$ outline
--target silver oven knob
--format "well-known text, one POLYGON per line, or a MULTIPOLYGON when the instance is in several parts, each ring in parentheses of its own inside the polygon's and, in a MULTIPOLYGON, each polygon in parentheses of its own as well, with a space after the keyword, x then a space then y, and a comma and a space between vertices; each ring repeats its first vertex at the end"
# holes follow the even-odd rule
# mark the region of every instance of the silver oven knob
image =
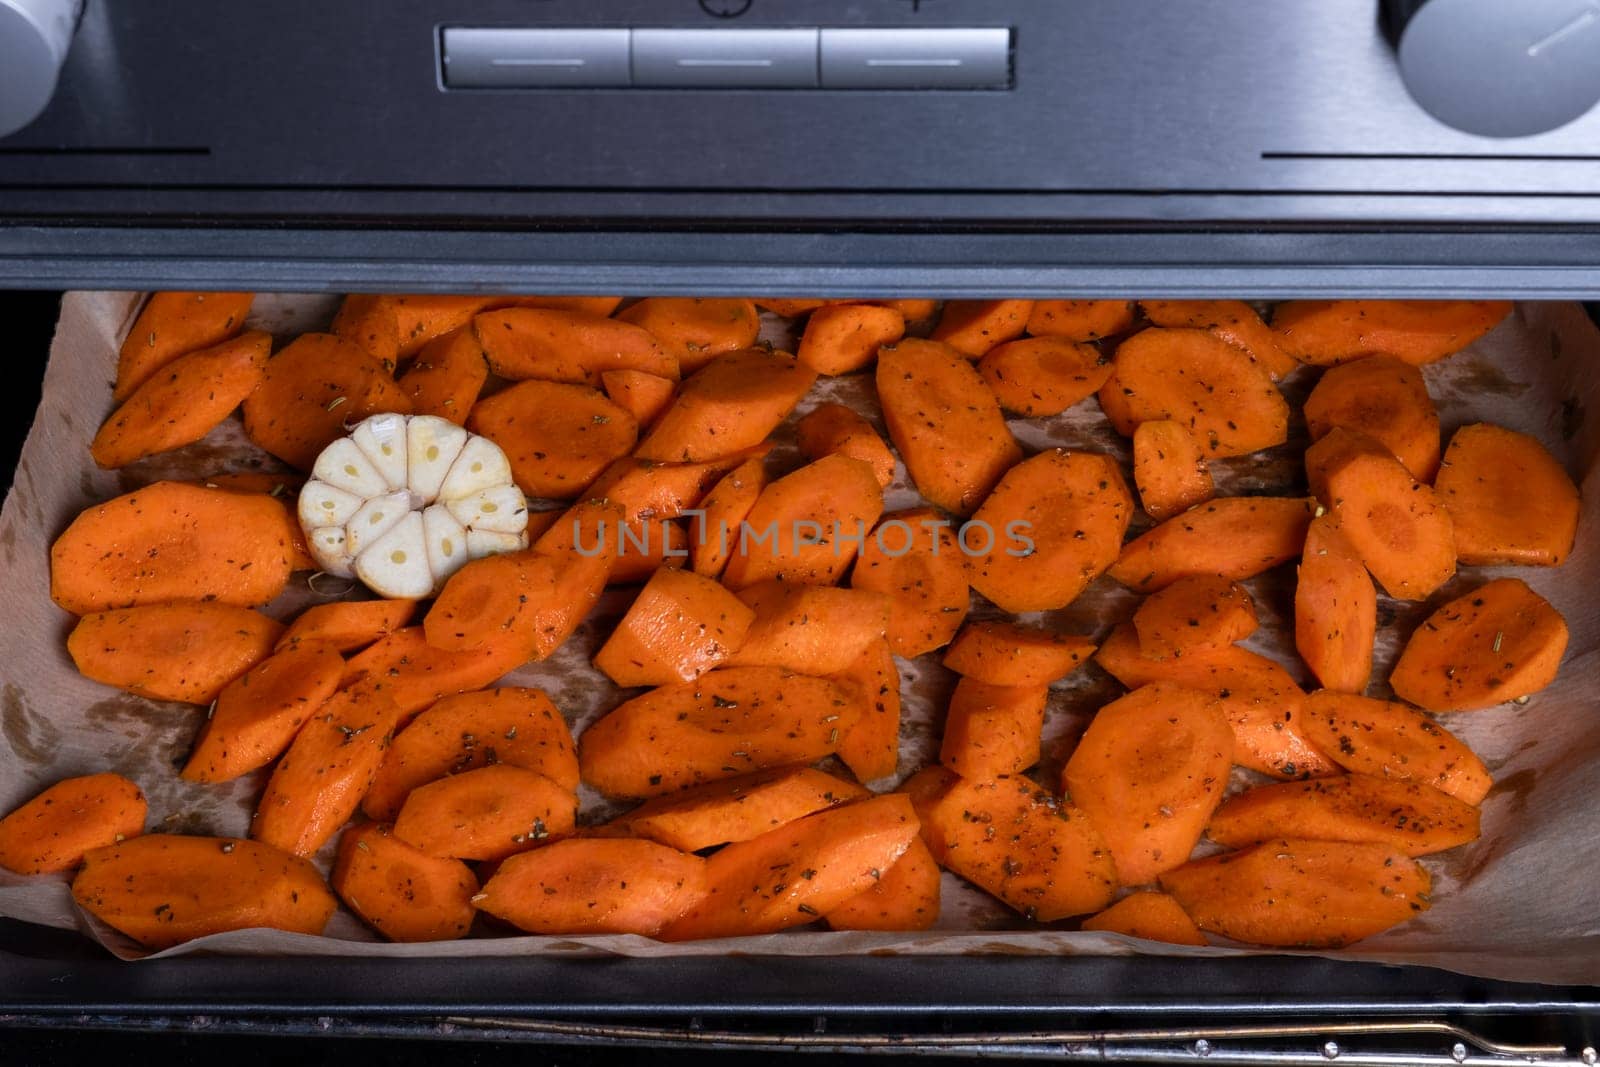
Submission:
POLYGON ((1440 121, 1467 132, 1492 137, 1526 136, 1555 129, 1585 114, 1600 98, 1600 0, 1383 0, 1384 21, 1398 52, 1401 74, 1413 99, 1440 121))
POLYGON ((83 0, 0 0, 0 136, 5 136, 27 125, 44 110, 55 90, 58 77, 83 5, 83 0))

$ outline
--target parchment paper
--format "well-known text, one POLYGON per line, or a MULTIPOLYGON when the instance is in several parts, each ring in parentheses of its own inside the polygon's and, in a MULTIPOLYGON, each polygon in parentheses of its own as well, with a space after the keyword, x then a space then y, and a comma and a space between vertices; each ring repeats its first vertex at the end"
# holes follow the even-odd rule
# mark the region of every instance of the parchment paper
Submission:
MULTIPOLYGON (((1384 679, 1405 636, 1433 606, 1493 577, 1515 573, 1552 601, 1568 620, 1573 638, 1557 683, 1525 705, 1441 717, 1488 762, 1497 784, 1484 803, 1481 841, 1423 861, 1434 875, 1433 909, 1411 923, 1347 949, 1315 955, 1434 966, 1480 976, 1558 983, 1600 983, 1600 718, 1595 709, 1600 617, 1592 591, 1600 587, 1600 432, 1588 415, 1600 405, 1600 335, 1576 305, 1527 304, 1469 350, 1424 370, 1447 435, 1465 422, 1489 421, 1538 436, 1579 478, 1585 501, 1578 548, 1563 569, 1468 568, 1424 606, 1379 599, 1383 628, 1374 677, 1384 679)), ((62 777, 113 769, 138 781, 150 800, 149 831, 245 835, 266 771, 223 785, 192 785, 176 777, 205 709, 137 698, 81 678, 65 654, 64 639, 74 621, 48 599, 49 544, 82 508, 158 479, 277 467, 244 439, 236 417, 195 446, 115 472, 98 471, 88 457, 87 444, 110 409, 116 349, 139 304, 137 293, 75 293, 67 295, 44 381, 43 397, 0 517, 0 809, 8 810, 62 777)), ((814 927, 766 937, 671 945, 631 936, 564 938, 513 936, 484 920, 470 940, 408 946, 384 944, 342 909, 321 938, 250 930, 204 938, 160 954, 437 956, 938 953, 1235 955, 1257 950, 1160 946, 1111 935, 1032 926, 948 873, 937 928, 920 934, 831 933, 814 927)), ((578 732, 626 696, 587 663, 635 592, 609 591, 598 611, 552 660, 515 672, 506 682, 545 688, 578 732)), ((905 710, 899 773, 872 786, 883 790, 936 757, 943 709, 956 679, 930 656, 900 663, 905 710)), ((65 877, 22 878, 0 872, 0 915, 84 931, 127 959, 146 955, 134 944, 74 908, 65 877)), ((1088 716, 1122 690, 1092 666, 1053 687, 1038 780, 1052 786, 1088 716)), ((1284 448, 1214 465, 1221 494, 1302 492, 1303 423, 1284 448)), ((1028 452, 1059 445, 1109 451, 1128 464, 1128 451, 1090 400, 1057 418, 1011 422, 1028 452)), ((1277 659, 1309 686, 1292 646, 1292 566, 1250 582, 1264 625, 1249 645, 1277 659)), ((1131 613, 1135 598, 1104 578, 1068 609, 1031 617, 1068 631, 1102 636, 1131 613)), ((329 296, 262 295, 250 320, 284 340, 299 331, 326 327, 336 302, 329 296)), ((882 425, 867 375, 822 381, 800 412, 827 398, 851 403, 882 425)), ((300 575, 266 613, 285 619, 318 598, 300 575)), ((887 497, 890 510, 919 503, 902 470, 887 497)), ((584 792, 581 820, 599 822, 617 809, 584 792)), ((1301 370, 1283 385, 1297 409, 1316 373, 1301 370)), ((783 435, 771 462, 775 471, 798 465, 791 435, 783 435)), ((768 318, 763 335, 781 345, 790 341, 787 323, 768 318)), ((999 614, 975 596, 974 618, 999 614)), ((1243 788, 1253 776, 1237 770, 1232 787, 1243 788)))

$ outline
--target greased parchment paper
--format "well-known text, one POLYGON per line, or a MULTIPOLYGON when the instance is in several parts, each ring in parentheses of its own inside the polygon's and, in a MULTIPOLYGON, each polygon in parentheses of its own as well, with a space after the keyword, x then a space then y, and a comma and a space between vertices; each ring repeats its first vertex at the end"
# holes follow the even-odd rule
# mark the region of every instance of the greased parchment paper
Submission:
MULTIPOLYGON (((1561 569, 1471 568, 1431 599, 1432 606, 1500 573, 1515 573, 1552 601, 1568 620, 1573 636, 1558 682, 1527 704, 1443 717, 1488 762, 1497 784, 1484 803, 1481 840, 1423 863, 1434 873, 1433 909, 1405 926, 1327 956, 1428 965, 1486 977, 1559 983, 1600 983, 1600 618, 1595 591, 1600 589, 1600 428, 1600 334, 1575 304, 1527 304, 1469 350, 1424 370, 1447 435, 1464 422, 1489 421, 1538 436, 1580 479, 1585 501, 1578 548, 1561 569)), ((0 810, 8 810, 60 778, 110 769, 136 779, 150 800, 150 831, 246 836, 266 771, 214 787, 182 782, 177 775, 205 709, 140 699, 81 678, 63 647, 73 620, 49 601, 49 546, 82 508, 161 478, 192 478, 272 464, 244 438, 236 417, 198 445, 117 472, 99 471, 89 459, 88 443, 109 410, 117 347, 139 304, 135 293, 72 293, 66 297, 44 381, 43 397, 0 519, 0 810)), ((342 909, 321 938, 257 930, 213 936, 159 954, 427 956, 943 953, 1237 955, 1252 949, 1150 946, 1113 935, 1033 928, 948 873, 938 927, 919 934, 832 933, 809 928, 760 938, 668 945, 636 937, 490 937, 412 946, 382 943, 342 909)), ((578 733, 624 695, 587 663, 634 592, 618 589, 552 660, 517 671, 507 682, 545 688, 578 733)), ((136 945, 75 909, 66 878, 21 878, 0 872, 0 915, 83 931, 129 959, 144 955, 136 945)), ((900 778, 936 758, 942 712, 955 679, 930 657, 900 664, 905 703, 900 778)), ((1039 780, 1051 785, 1089 715, 1121 690, 1092 666, 1053 688, 1039 780)), ((1221 494, 1302 492, 1303 423, 1283 449, 1214 465, 1221 494)), ((1066 445, 1129 455, 1091 400, 1054 419, 1011 422, 1027 451, 1066 445)), ((1264 625, 1248 644, 1310 681, 1292 652, 1292 566, 1250 582, 1264 625)), ((1101 636, 1133 610, 1134 598, 1104 578, 1068 609, 1033 617, 1067 630, 1101 636)), ((327 326, 336 302, 329 296, 262 295, 250 322, 280 336, 327 326)), ((1400 641, 1429 609, 1379 599, 1385 623, 1374 678, 1385 679, 1400 641)), ((868 375, 823 381, 807 401, 842 399, 880 420, 868 375)), ((284 620, 317 598, 301 574, 266 612, 284 620)), ((887 501, 890 509, 915 504, 902 469, 887 501)), ((581 819, 594 822, 612 813, 600 798, 585 792, 581 819)), ((1297 406, 1315 375, 1302 371, 1284 385, 1297 406)), ((799 464, 790 439, 773 455, 774 470, 799 464)), ((770 320, 765 336, 783 345, 786 324, 770 320)), ((975 600, 975 618, 996 612, 975 600)), ((11 354, 24 369, 35 354, 11 354)))

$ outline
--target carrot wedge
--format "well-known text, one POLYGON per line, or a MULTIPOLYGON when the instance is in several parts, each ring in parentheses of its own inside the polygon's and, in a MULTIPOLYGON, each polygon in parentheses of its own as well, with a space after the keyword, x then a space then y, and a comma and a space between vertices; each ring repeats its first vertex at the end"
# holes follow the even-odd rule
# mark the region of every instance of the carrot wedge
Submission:
POLYGON ((1074 341, 1084 342, 1097 340, 1124 332, 1134 324, 1133 302, 1122 300, 1037 300, 1034 304, 1027 321, 1027 333, 1034 336, 1062 337, 1074 341))
POLYGON ((948 644, 965 619, 971 603, 966 557, 950 524, 930 508, 891 513, 876 527, 863 546, 851 575, 851 588, 881 593, 891 598, 887 637, 894 654, 910 659, 948 644))
POLYGON ((1212 301, 1195 300, 1191 301, 1140 301, 1140 307, 1155 326, 1203 329, 1243 350, 1276 381, 1298 369, 1299 363, 1284 351, 1276 336, 1251 306, 1241 301, 1218 300, 1212 301))
POLYGON ((887 488, 894 478, 895 460, 887 445, 865 418, 845 405, 830 402, 819 405, 800 419, 796 425, 797 442, 802 455, 813 461, 831 454, 840 454, 861 460, 871 466, 881 487, 887 488))
POLYGON ((852 694, 834 682, 767 667, 729 667, 711 672, 694 682, 658 688, 619 706, 585 729, 578 747, 582 780, 609 797, 643 798, 768 767, 810 762, 831 753, 857 713, 852 694))
POLYGON ((1219 576, 1188 575, 1146 598, 1135 612, 1133 621, 1142 655, 1155 659, 1173 658, 1194 652, 1212 651, 1241 641, 1256 630, 1258 622, 1253 601, 1241 585, 1219 576))
POLYGON ((474 906, 530 933, 549 935, 624 934, 654 936, 701 900, 708 890, 707 863, 700 858, 647 840, 579 838, 564 840, 510 857, 498 867, 481 892, 473 898, 474 906))
POLYGON ((830 679, 853 696, 858 709, 849 728, 841 732, 835 754, 860 781, 867 782, 893 776, 897 770, 900 744, 901 702, 899 671, 886 639, 873 641, 845 670, 831 674, 830 679))
POLYGON ((601 376, 603 389, 609 399, 630 414, 640 428, 648 428, 671 403, 676 394, 677 383, 670 379, 640 371, 628 370, 604 371, 601 376))
POLYGON ((883 492, 869 464, 845 455, 827 455, 765 486, 746 516, 721 580, 736 590, 771 579, 830 586, 843 576, 883 512, 883 492))
POLYGON ((938 919, 941 899, 941 871, 925 843, 918 837, 913 840, 899 859, 868 888, 826 913, 825 918, 829 928, 836 930, 916 931, 929 929, 938 919))
POLYGON ((494 642, 470 651, 448 651, 428 644, 421 625, 396 630, 347 661, 345 680, 347 686, 365 677, 382 685, 403 719, 407 718, 448 695, 483 688, 527 661, 526 646, 519 641, 494 642))
POLYGON ((651 297, 638 301, 616 316, 619 321, 631 323, 647 330, 665 350, 676 356, 683 374, 691 374, 720 355, 754 346, 761 328, 756 306, 748 299, 651 297))
POLYGON ((1226 847, 1236 848, 1282 837, 1289 833, 1324 841, 1372 842, 1385 845, 1414 857, 1442 851, 1476 840, 1479 835, 1479 809, 1428 785, 1360 774, 1345 775, 1260 786, 1235 795, 1217 809, 1206 829, 1210 839, 1226 847))
POLYGON ((1087 638, 999 621, 984 621, 968 624, 950 645, 943 659, 943 666, 966 677, 997 686, 1048 685, 1074 672, 1093 655, 1096 645, 1087 638))
POLYGON ((797 404, 815 381, 815 372, 799 364, 788 354, 751 349, 720 355, 684 382, 672 404, 663 412, 634 453, 647 461, 698 462, 724 458, 759 445, 797 404))
POLYGON ((1377 623, 1377 599, 1370 574, 1342 532, 1334 515, 1316 517, 1309 526, 1298 570, 1295 597, 1294 639, 1302 659, 1325 688, 1354 693, 1364 692, 1370 680, 1377 623))
POLYGON ((1054 337, 1030 337, 1007 342, 989 351, 979 362, 979 371, 1003 408, 1029 418, 1057 415, 1098 392, 1112 372, 1111 360, 1091 345, 1054 337))
POLYGON ((999 345, 1021 336, 1025 330, 1034 305, 1032 300, 952 300, 945 303, 938 322, 930 335, 931 340, 950 345, 971 359, 977 359, 999 345))
POLYGON ((1039 761, 1041 737, 1049 691, 1045 686, 1000 687, 963 677, 956 686, 947 709, 939 758, 941 764, 968 778, 981 780, 1024 772, 1039 761))
POLYGON ((906 797, 890 793, 806 816, 753 839, 729 845, 713 855, 706 866, 708 892, 679 919, 666 926, 659 936, 669 941, 755 935, 811 923, 867 889, 905 853, 918 831, 918 819, 906 797))
POLYGON ((863 304, 842 304, 819 308, 810 315, 797 351, 798 362, 823 375, 840 375, 861 369, 872 361, 880 347, 900 341, 905 335, 906 317, 896 308, 863 304))
POLYGON ((903 785, 922 824, 921 837, 939 864, 983 889, 1029 919, 1045 922, 1100 910, 1110 903, 1116 890, 1115 866, 1105 841, 1082 810, 1057 799, 1020 776, 971 782, 938 765, 924 769, 903 785))
POLYGON ((616 820, 610 825, 689 853, 732 842, 748 840, 794 820, 842 803, 862 799, 871 794, 859 786, 810 767, 782 767, 712 782, 657 797, 616 820))
POLYGON ((1178 422, 1171 420, 1154 420, 1139 423, 1133 433, 1134 476, 1141 503, 1147 514, 1158 522, 1164 521, 1214 497, 1214 482, 1203 453, 1192 435, 1178 422))
POLYGON ((182 355, 219 345, 240 331, 254 299, 254 294, 233 292, 173 292, 153 293, 140 312, 120 348, 113 399, 119 404, 125 401, 158 370, 182 355))
POLYGON ((1343 768, 1351 772, 1428 785, 1469 804, 1479 804, 1493 785, 1489 770, 1470 748, 1430 717, 1402 703, 1374 699, 1322 689, 1306 699, 1303 725, 1308 738, 1343 768))
POLYGON ((1341 947, 1396 926, 1428 909, 1431 880, 1426 870, 1397 850, 1378 844, 1279 839, 1234 852, 1192 862, 1161 876, 1162 889, 1173 896, 1201 930, 1248 943, 1292 948, 1341 947))
POLYGON ((571 499, 580 496, 615 461, 631 453, 638 436, 638 425, 632 415, 596 390, 581 385, 524 380, 476 403, 466 423, 468 429, 498 444, 506 453, 516 484, 527 496, 554 499, 571 499))
POLYGON ((444 697, 397 732, 385 751, 382 762, 362 800, 362 810, 370 819, 392 821, 413 789, 444 777, 491 764, 506 764, 537 772, 568 792, 577 792, 578 766, 571 732, 561 713, 541 690, 507 686, 444 697))
POLYGON ((0 819, 0 867, 18 874, 33 875, 66 871, 81 865, 86 852, 143 834, 148 803, 136 783, 110 772, 61 780, 0 819))
POLYGON ((728 659, 729 665, 747 667, 778 667, 820 677, 846 670, 873 642, 885 636, 892 604, 886 595, 870 591, 767 581, 741 589, 739 597, 754 613, 742 643, 728 659))
POLYGON ((1124 546, 1118 559, 1109 569, 1110 576, 1130 589, 1147 594, 1161 589, 1187 574, 1219 575, 1236 581, 1250 578, 1300 555, 1316 503, 1305 498, 1227 497, 1209 501, 1164 522, 1124 546))
POLYGON ((202 727, 181 777, 192 782, 220 782, 237 778, 273 761, 291 744, 303 723, 334 695, 344 674, 345 662, 335 649, 322 645, 309 645, 276 651, 220 690, 210 716, 202 727))
POLYGON ((380 599, 367 601, 339 601, 308 607, 293 620, 274 650, 281 651, 296 646, 324 645, 342 654, 357 651, 405 626, 415 613, 416 601, 380 599))
POLYGON ((875 379, 888 431, 918 491, 933 504, 957 515, 970 515, 1005 472, 1022 458, 1020 449, 1006 424, 1000 406, 971 362, 960 351, 933 341, 910 339, 880 349, 875 379))
POLYGON ((430 855, 460 859, 495 861, 544 844, 571 833, 575 824, 577 799, 543 774, 507 763, 494 763, 443 778, 411 790, 396 817, 393 829, 395 836, 430 855))
POLYGON ((538 566, 539 558, 531 549, 490 555, 467 563, 449 577, 423 620, 423 632, 430 646, 450 651, 467 651, 482 648, 498 640, 524 640, 530 603, 543 595, 548 596, 552 577, 538 566))
POLYGON ((1378 356, 1354 361, 1328 369, 1304 402, 1304 414, 1312 441, 1319 440, 1335 427, 1369 435, 1387 447, 1419 482, 1431 482, 1440 467, 1439 418, 1419 369, 1395 358, 1378 356))
POLYGON ((631 323, 581 312, 552 308, 514 307, 482 312, 474 317, 471 325, 485 353, 490 369, 501 377, 516 381, 532 379, 600 387, 602 374, 609 370, 638 370, 676 381, 680 376, 679 361, 646 330, 631 323))
POLYGON ((441 417, 459 425, 463 425, 487 380, 488 368, 481 345, 470 328, 463 327, 433 339, 424 346, 397 380, 401 392, 408 397, 414 414, 441 417))
POLYGON ((620 686, 657 685, 690 681, 725 662, 740 649, 756 616, 751 607, 716 582, 687 571, 663 568, 651 577, 594 659, 595 666, 620 686))
POLYGON ((714 580, 721 575, 739 542, 741 527, 767 483, 763 460, 758 456, 745 460, 715 483, 700 503, 700 512, 689 525, 690 566, 695 573, 714 580))
POLYGON ((1285 349, 1300 362, 1325 366, 1376 355, 1388 356, 1421 366, 1453 354, 1487 333, 1511 312, 1510 301, 1350 301, 1289 301, 1276 306, 1271 326, 1285 349))
POLYGON ((1390 677, 1390 684, 1398 697, 1431 711, 1460 711, 1486 708, 1538 692, 1553 681, 1568 643, 1568 626, 1559 612, 1519 579, 1497 579, 1441 606, 1412 633, 1390 677))
POLYGON ((251 609, 205 601, 175 601, 84 615, 67 638, 67 649, 77 669, 87 678, 153 699, 205 705, 213 701, 227 684, 268 656, 282 629, 278 623, 251 609))
POLYGON ((1105 910, 1083 921, 1080 929, 1087 931, 1117 933, 1132 937, 1173 944, 1203 947, 1208 943, 1194 922, 1171 896, 1161 892, 1144 891, 1132 893, 1105 910))
POLYGON ((1063 790, 1098 829, 1114 859, 1119 881, 1129 886, 1151 882, 1163 872, 1184 864, 1222 799, 1233 758, 1234 738, 1219 701, 1207 693, 1168 683, 1157 683, 1139 688, 1098 710, 1063 770, 1063 790))
POLYGON ((1579 490, 1560 463, 1534 437, 1487 424, 1463 426, 1454 433, 1434 487, 1438 498, 1451 517, 1458 563, 1470 565, 1510 564, 1557 567, 1568 558, 1574 545, 1580 510, 1579 490))
POLYGON ((465 937, 476 915, 471 901, 479 889, 479 881, 465 862, 431 856, 397 838, 388 826, 370 823, 350 828, 342 834, 329 882, 342 901, 366 924, 393 942, 428 942, 465 937))

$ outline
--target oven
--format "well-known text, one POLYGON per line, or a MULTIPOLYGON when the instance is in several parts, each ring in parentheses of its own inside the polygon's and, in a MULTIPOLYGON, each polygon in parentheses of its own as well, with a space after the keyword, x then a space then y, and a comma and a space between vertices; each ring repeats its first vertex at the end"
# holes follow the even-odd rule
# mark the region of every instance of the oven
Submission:
MULTIPOLYGON (((621 294, 883 298, 1600 299, 1600 23, 1591 3, 1386 0, 1065 3, 1057 0, 395 0, 380 7, 285 0, 246 5, 5 0, 0 22, 0 289, 621 294)), ((528 1042, 951 1053, 1142 1061, 1592 1064, 1600 1011, 1600 950, 1586 983, 1545 985, 1468 977, 1445 970, 1297 957, 1218 959, 1083 955, 419 959, 190 957, 120 964, 77 936, 7 920, 0 955, 0 1019, 12 1026, 384 1035, 528 1042)), ((12 373, 38 379, 46 352, 35 345, 10 354, 12 373)))

